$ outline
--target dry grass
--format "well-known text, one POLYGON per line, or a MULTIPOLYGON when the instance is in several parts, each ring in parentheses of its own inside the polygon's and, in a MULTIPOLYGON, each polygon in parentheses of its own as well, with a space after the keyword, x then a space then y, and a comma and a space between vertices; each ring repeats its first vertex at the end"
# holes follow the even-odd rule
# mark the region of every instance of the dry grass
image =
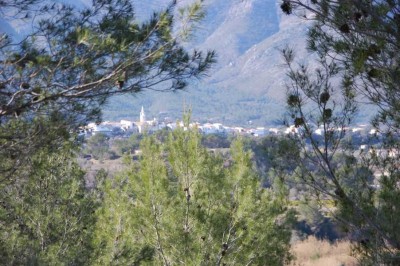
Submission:
POLYGON ((314 237, 310 237, 303 241, 299 241, 292 246, 292 251, 295 256, 295 260, 289 265, 294 266, 338 266, 353 266, 358 265, 356 259, 350 256, 351 247, 349 241, 340 241, 332 244, 327 241, 322 241, 318 240, 314 237))

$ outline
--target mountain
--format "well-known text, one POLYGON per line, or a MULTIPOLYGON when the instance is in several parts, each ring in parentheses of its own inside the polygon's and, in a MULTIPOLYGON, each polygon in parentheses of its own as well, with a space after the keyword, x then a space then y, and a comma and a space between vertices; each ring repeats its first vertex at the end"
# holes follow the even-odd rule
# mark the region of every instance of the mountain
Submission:
MULTIPOLYGON (((255 125, 263 126, 279 123, 282 119, 285 112, 285 99, 287 77, 280 50, 288 46, 295 49, 297 61, 306 62, 309 58, 305 44, 308 22, 302 18, 284 15, 279 8, 280 0, 203 0, 206 7, 206 16, 199 26, 193 39, 185 45, 190 49, 194 48, 205 50, 209 49, 217 52, 218 63, 214 65, 208 76, 200 81, 195 81, 184 91, 173 93, 164 93, 148 91, 132 96, 126 96, 116 97, 110 100, 104 110, 104 119, 108 120, 129 119, 137 119, 142 104, 148 115, 157 117, 161 113, 174 119, 180 118, 185 105, 192 107, 193 119, 203 121, 216 121, 231 125, 245 125, 250 121, 255 125)), ((134 1, 136 13, 139 21, 147 19, 154 11, 160 10, 168 6, 171 0, 147 0, 145 1, 134 1)), ((6 32, 15 36, 30 30, 27 25, 10 24, 0 17, 0 31, 6 32)), ((61 2, 71 4, 81 7, 89 5, 92 0, 57 0, 61 2)), ((179 4, 183 6, 194 0, 179 0, 179 4)), ((359 119, 369 119, 365 114, 359 119)))
MULTIPOLYGON (((281 119, 285 111, 284 107, 285 85, 286 75, 280 50, 286 46, 296 47, 296 51, 300 59, 307 57, 305 42, 307 23, 297 17, 282 15, 279 6, 279 1, 273 0, 234 0, 230 1, 212 0, 205 0, 206 16, 196 32, 196 36, 191 42, 191 46, 204 50, 211 49, 216 51, 218 62, 213 68, 208 77, 201 81, 191 84, 185 92, 165 93, 146 92, 131 98, 123 97, 118 97, 110 102, 106 109, 105 114, 105 119, 128 118, 132 113, 135 117, 142 104, 151 115, 156 116, 160 112, 167 112, 171 117, 179 118, 184 105, 191 105, 194 119, 216 121, 228 124, 245 124, 251 121, 256 125, 263 125, 275 123, 281 119), (122 111, 121 106, 126 107, 122 111)), ((152 8, 166 5, 167 1, 140 1, 140 5, 137 9, 139 14, 152 8)))

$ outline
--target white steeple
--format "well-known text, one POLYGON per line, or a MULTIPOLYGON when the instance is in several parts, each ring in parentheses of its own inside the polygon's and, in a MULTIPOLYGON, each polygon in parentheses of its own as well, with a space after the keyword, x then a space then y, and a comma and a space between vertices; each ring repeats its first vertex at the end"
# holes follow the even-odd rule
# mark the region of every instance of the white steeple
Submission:
POLYGON ((144 110, 143 106, 142 106, 140 114, 140 123, 142 123, 146 122, 146 119, 144 110))

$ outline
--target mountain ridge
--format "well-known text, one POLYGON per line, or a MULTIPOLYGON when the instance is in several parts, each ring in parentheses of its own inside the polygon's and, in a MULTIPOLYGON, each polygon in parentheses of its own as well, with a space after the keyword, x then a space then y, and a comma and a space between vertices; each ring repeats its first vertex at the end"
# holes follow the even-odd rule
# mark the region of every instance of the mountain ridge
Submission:
POLYGON ((273 0, 236 0, 230 1, 204 0, 207 15, 200 25, 196 35, 192 43, 195 48, 202 50, 211 49, 216 51, 218 61, 208 76, 203 80, 190 85, 186 92, 180 92, 172 94, 144 93, 138 97, 130 99, 120 97, 115 99, 106 110, 105 119, 116 119, 117 110, 113 106, 131 106, 124 115, 126 119, 132 109, 139 109, 142 104, 154 117, 159 112, 169 111, 173 117, 179 118, 184 103, 191 105, 194 118, 205 121, 209 120, 213 121, 217 120, 224 123, 244 125, 250 121, 254 124, 259 125, 276 124, 276 121, 282 120, 285 112, 284 105, 286 72, 280 50, 286 46, 296 46, 298 54, 306 55, 305 42, 307 23, 297 17, 284 15, 279 9, 279 1, 273 0))
MULTIPOLYGON (((217 54, 217 63, 203 80, 192 82, 186 90, 173 93, 160 93, 150 90, 131 96, 119 96, 112 98, 104 108, 104 119, 108 120, 131 119, 136 119, 142 105, 148 114, 155 117, 161 112, 166 112, 174 119, 180 118, 185 105, 191 106, 194 119, 205 121, 216 121, 228 124, 246 125, 250 120, 255 125, 261 126, 275 124, 283 119, 285 107, 286 83, 288 79, 280 50, 286 47, 295 48, 296 60, 305 64, 310 57, 306 48, 307 27, 312 23, 298 16, 287 16, 280 11, 280 0, 233 0, 229 1, 213 0, 204 0, 206 15, 190 42, 184 44, 188 49, 215 50, 217 54)), ((143 21, 151 15, 153 11, 160 11, 169 4, 170 0, 135 1, 135 10, 139 21, 143 21)), ((26 32, 26 26, 8 24, 4 19, 0 19, 0 31, 15 35, 26 32)), ((58 0, 57 2, 72 4, 82 7, 90 4, 90 0, 58 0)), ((178 5, 183 6, 194 0, 181 0, 178 5)))

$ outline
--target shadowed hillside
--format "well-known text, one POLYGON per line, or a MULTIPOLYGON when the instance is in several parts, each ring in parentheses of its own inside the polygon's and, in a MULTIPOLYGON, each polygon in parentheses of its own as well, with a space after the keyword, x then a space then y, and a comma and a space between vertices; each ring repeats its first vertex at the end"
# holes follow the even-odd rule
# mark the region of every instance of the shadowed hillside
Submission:
MULTIPOLYGON (((280 50, 287 45, 296 47, 300 57, 305 57, 304 38, 306 31, 306 23, 299 19, 282 15, 277 0, 239 0, 227 1, 210 0, 205 1, 207 15, 199 27, 196 37, 191 41, 191 45, 201 49, 214 49, 218 55, 218 62, 214 67, 207 78, 191 85, 186 92, 180 92, 173 94, 146 92, 134 97, 120 97, 111 102, 105 114, 105 119, 115 119, 121 117, 128 118, 135 115, 142 104, 154 117, 160 112, 167 112, 179 119, 183 104, 192 105, 194 118, 215 121, 219 121, 229 124, 245 124, 250 120, 255 124, 262 125, 271 124, 280 120, 284 112, 282 103, 285 93, 284 81, 286 77, 280 50)), ((165 5, 166 1, 157 0, 146 4, 141 2, 137 9, 139 13, 143 15, 142 11, 152 8, 165 5)))
MULTIPOLYGON (((285 111, 284 104, 286 72, 280 50, 287 46, 295 48, 298 61, 302 62, 309 58, 305 48, 305 38, 307 31, 307 21, 301 18, 282 14, 279 0, 233 0, 229 1, 213 0, 205 0, 206 16, 204 20, 199 26, 194 37, 185 45, 203 50, 216 50, 218 57, 218 62, 203 80, 194 82, 184 92, 170 93, 159 93, 152 91, 148 91, 132 96, 125 96, 117 97, 109 102, 104 112, 104 119, 111 120, 117 120, 122 118, 135 119, 142 104, 150 116, 156 116, 161 112, 167 112, 171 118, 180 118, 184 105, 192 105, 194 119, 216 121, 231 124, 243 125, 251 121, 256 125, 268 125, 275 124, 282 120, 285 111)), ((142 21, 151 16, 152 12, 166 8, 170 0, 149 0, 147 1, 135 1, 137 20, 142 21)), ((0 18, 0 30, 18 37, 29 30, 29 25, 20 24, 11 24, 0 18)), ((58 0, 62 2, 82 7, 87 6, 90 0, 58 0)), ((358 122, 365 122, 368 118, 368 113, 364 113, 359 116, 358 122)), ((178 3, 182 6, 194 0, 185 0, 178 3)))

